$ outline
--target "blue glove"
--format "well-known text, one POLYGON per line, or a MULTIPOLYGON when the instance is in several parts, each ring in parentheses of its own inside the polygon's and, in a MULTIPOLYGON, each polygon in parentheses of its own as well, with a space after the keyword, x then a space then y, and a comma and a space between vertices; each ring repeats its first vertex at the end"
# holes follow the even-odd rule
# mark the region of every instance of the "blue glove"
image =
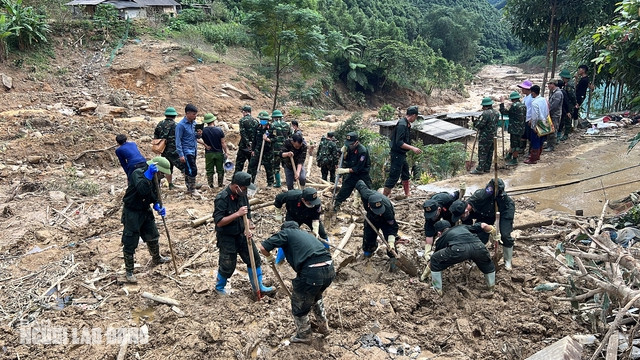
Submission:
POLYGON ((160 216, 165 217, 166 213, 166 208, 161 206, 160 203, 154 203, 153 208, 153 209, 157 211, 157 212, 160 216))
POLYGON ((149 165, 147 170, 144 173, 145 177, 149 180, 152 180, 154 176, 158 171, 158 169, 156 165, 152 163, 152 164, 149 165))

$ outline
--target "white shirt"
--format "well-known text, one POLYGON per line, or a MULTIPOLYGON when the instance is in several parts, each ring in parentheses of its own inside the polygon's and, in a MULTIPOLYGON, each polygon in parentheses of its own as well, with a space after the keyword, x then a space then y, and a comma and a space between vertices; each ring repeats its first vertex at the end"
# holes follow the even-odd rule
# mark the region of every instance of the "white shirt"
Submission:
POLYGON ((531 106, 532 106, 531 125, 534 129, 538 121, 545 120, 549 114, 549 110, 547 101, 544 97, 540 95, 533 99, 531 106))

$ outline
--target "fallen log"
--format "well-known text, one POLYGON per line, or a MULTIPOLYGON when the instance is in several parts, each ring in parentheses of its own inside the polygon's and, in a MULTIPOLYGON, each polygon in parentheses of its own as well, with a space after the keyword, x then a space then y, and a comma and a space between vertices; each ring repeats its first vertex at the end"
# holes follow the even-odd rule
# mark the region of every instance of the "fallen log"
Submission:
POLYGON ((213 215, 211 214, 208 215, 197 219, 192 220, 190 223, 193 228, 197 227, 210 222, 213 221, 213 215))
POLYGON ((166 304, 172 306, 179 306, 180 302, 177 300, 166 297, 158 296, 148 292, 143 292, 142 297, 148 299, 155 301, 159 303, 166 304))
POLYGON ((514 231, 515 230, 522 230, 537 227, 547 226, 552 224, 554 220, 550 219, 543 219, 541 220, 540 220, 529 222, 525 224, 518 224, 513 226, 514 231))
POLYGON ((69 275, 77 268, 80 263, 76 263, 70 268, 65 272, 65 274, 60 277, 53 282, 51 286, 40 295, 40 298, 43 298, 45 296, 63 280, 69 275))
POLYGON ((610 185, 601 187, 599 188, 583 191, 583 193, 589 193, 606 189, 614 187, 616 187, 633 183, 640 181, 640 179, 636 179, 634 180, 626 181, 624 182, 610 185))
POLYGON ((520 241, 523 240, 536 240, 551 239, 564 236, 563 235, 563 234, 564 233, 560 232, 559 233, 547 234, 537 234, 526 236, 520 236, 515 239, 520 241))
POLYGON ((118 144, 114 144, 114 145, 101 149, 92 149, 86 150, 80 153, 77 157, 73 159, 73 161, 77 161, 78 160, 83 156, 89 153, 101 152, 109 150, 114 148, 119 145, 118 144))
POLYGON ((184 263, 178 270, 179 273, 189 266, 201 255, 208 250, 206 246, 201 249, 184 263))

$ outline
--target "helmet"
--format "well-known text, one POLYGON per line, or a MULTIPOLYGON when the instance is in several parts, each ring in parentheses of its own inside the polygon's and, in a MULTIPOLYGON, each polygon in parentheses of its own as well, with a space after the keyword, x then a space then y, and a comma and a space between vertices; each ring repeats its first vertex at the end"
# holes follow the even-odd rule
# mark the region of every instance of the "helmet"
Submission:
POLYGON ((283 116, 282 112, 279 110, 274 110, 271 115, 272 118, 282 118, 283 116))
POLYGON ((269 113, 266 111, 261 111, 258 115, 258 119, 265 120, 269 120, 270 118, 269 113))
POLYGON ((177 116, 178 114, 174 107, 167 107, 164 114, 166 116, 177 116))
POLYGON ((487 97, 484 97, 482 101, 481 106, 492 106, 493 104, 493 100, 491 98, 487 97))

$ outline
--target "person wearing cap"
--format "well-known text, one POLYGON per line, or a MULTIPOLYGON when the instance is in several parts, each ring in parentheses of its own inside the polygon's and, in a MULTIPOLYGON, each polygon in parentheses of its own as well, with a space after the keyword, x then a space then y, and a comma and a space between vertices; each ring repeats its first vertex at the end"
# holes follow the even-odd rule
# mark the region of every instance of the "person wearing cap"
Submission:
MULTIPOLYGON (((234 173, 244 170, 244 166, 245 162, 250 163, 252 150, 253 150, 252 143, 256 129, 258 125, 258 120, 257 120, 251 116, 252 107, 246 105, 241 108, 243 117, 239 120, 240 139, 236 156, 235 168, 234 173)), ((247 167, 249 167, 248 163, 247 167)))
POLYGON ((472 260, 484 274, 487 285, 491 292, 495 286, 495 264, 493 263, 489 252, 478 236, 478 234, 495 234, 495 228, 488 224, 479 222, 472 225, 462 225, 451 227, 451 223, 446 220, 439 220, 434 226, 436 233, 435 251, 432 256, 427 266, 431 273, 432 286, 440 296, 443 294, 442 275, 442 271, 451 266, 462 262, 466 260, 472 260))
MULTIPOLYGON (((377 230, 380 229, 390 248, 395 250, 395 242, 398 235, 398 224, 395 219, 395 214, 393 206, 388 198, 382 194, 369 188, 364 181, 360 180, 356 183, 356 187, 361 197, 363 205, 366 210, 366 216, 377 229, 373 229, 365 220, 364 224, 363 243, 363 253, 365 258, 371 257, 378 247, 377 237, 377 230)), ((392 256, 389 251, 387 255, 392 256)))
POLYGON ((343 147, 341 150, 343 158, 343 167, 336 170, 336 175, 341 175, 345 174, 346 176, 342 181, 342 185, 335 199, 333 211, 336 212, 339 210, 341 203, 345 201, 351 194, 359 180, 362 180, 368 188, 372 188, 372 182, 369 173, 371 165, 368 149, 364 145, 360 144, 357 132, 351 132, 347 134, 343 147))
POLYGON ((209 113, 204 116, 203 123, 207 125, 203 130, 202 134, 202 138, 205 148, 205 155, 206 175, 208 183, 210 189, 214 190, 214 183, 213 178, 215 173, 217 173, 217 182, 219 187, 223 187, 224 171, 223 164, 228 155, 228 151, 226 143, 223 139, 225 135, 223 131, 220 127, 216 126, 214 122, 216 118, 213 114, 209 113))
POLYGON ((494 138, 496 134, 499 116, 499 112, 493 109, 493 99, 486 97, 482 100, 481 105, 483 110, 481 115, 475 120, 474 125, 478 132, 478 165, 470 174, 478 174, 489 173, 490 171, 493 159, 494 143, 494 138))
POLYGON ((136 283, 137 279, 133 273, 134 267, 134 256, 140 238, 146 243, 154 265, 165 263, 170 259, 160 255, 158 241, 160 236, 155 222, 155 217, 149 205, 153 204, 153 208, 163 218, 166 214, 166 209, 160 205, 157 187, 153 180, 159 171, 165 174, 170 174, 170 163, 165 157, 157 156, 147 162, 146 168, 137 168, 131 174, 128 180, 128 186, 123 197, 123 207, 121 221, 124 227, 121 240, 123 247, 123 252, 127 282, 136 283))
POLYGON ((184 170, 186 190, 187 194, 191 195, 198 198, 200 195, 196 188, 197 164, 196 166, 197 150, 197 139, 201 137, 202 130, 196 130, 195 125, 198 109, 192 104, 185 105, 185 115, 181 121, 176 125, 175 133, 176 141, 176 148, 180 162, 184 164, 184 170))
POLYGON ((437 221, 443 219, 451 222, 452 218, 451 212, 449 210, 450 206, 459 198, 459 191, 455 191, 453 194, 446 192, 437 193, 423 203, 424 216, 425 220, 424 228, 426 245, 425 248, 425 254, 429 253, 431 249, 431 245, 433 244, 433 238, 435 234, 434 225, 437 221))
POLYGON ((140 152, 136 143, 127 141, 127 136, 124 134, 118 134, 116 137, 116 141, 118 145, 115 151, 120 163, 128 178, 135 169, 146 167, 146 160, 140 152))
POLYGON ((520 93, 513 91, 509 97, 512 103, 508 111, 502 102, 500 105, 500 113, 509 116, 509 125, 507 130, 510 135, 510 148, 506 156, 506 165, 514 166, 518 164, 518 156, 524 149, 520 149, 521 139, 525 131, 526 109, 525 105, 520 100, 520 93))
POLYGON ((588 74, 589 69, 587 65, 582 64, 578 67, 577 71, 577 75, 579 79, 577 84, 575 88, 576 90, 576 102, 575 109, 573 115, 573 119, 579 119, 580 113, 579 115, 580 109, 586 98, 587 90, 590 86, 588 74))
POLYGON ((561 127, 562 129, 562 135, 559 140, 564 141, 568 139, 568 135, 572 132, 573 128, 573 115, 577 102, 575 85, 570 72, 566 69, 563 69, 559 74, 559 76, 564 85, 563 87, 563 96, 568 109, 565 114, 563 110, 563 115, 561 127))
POLYGON ((256 286, 253 279, 253 270, 251 266, 249 251, 253 251, 259 288, 261 293, 268 295, 274 292, 274 288, 264 286, 260 257, 256 246, 252 243, 252 249, 248 248, 246 236, 251 236, 251 213, 247 194, 248 190, 256 190, 255 186, 251 181, 251 174, 241 171, 234 174, 229 185, 218 194, 215 199, 213 216, 217 240, 216 244, 219 250, 217 281, 215 287, 217 293, 221 295, 227 295, 225 288, 227 281, 235 271, 238 254, 247 266, 248 275, 252 288, 256 286), (249 220, 250 229, 245 233, 244 214, 249 220))
POLYGON ((334 132, 328 132, 326 137, 323 136, 318 147, 317 156, 317 164, 321 170, 322 179, 326 181, 329 175, 329 182, 335 182, 336 169, 339 162, 340 152, 337 146, 334 132))
MULTIPOLYGON (((452 221, 457 221, 459 217, 465 223, 470 223, 471 221, 482 222, 492 225, 495 223, 495 203, 497 203, 500 214, 500 219, 499 223, 500 231, 500 241, 503 247, 503 257, 506 270, 512 270, 512 263, 514 240, 511 235, 513 228, 513 222, 515 215, 515 203, 505 191, 505 185, 502 179, 498 179, 498 192, 494 196, 494 181, 492 178, 483 189, 476 190, 464 205, 464 211, 461 215, 456 203, 452 204, 452 212, 453 216, 452 221)), ((486 244, 489 240, 488 234, 478 234, 481 241, 486 244)))
POLYGON ((530 145, 529 157, 523 162, 527 164, 536 164, 540 158, 542 151, 542 145, 546 138, 546 136, 539 137, 535 130, 538 121, 547 121, 547 117, 549 114, 549 108, 547 102, 542 95, 540 97, 540 88, 537 84, 531 87, 531 95, 533 99, 531 103, 531 111, 528 110, 527 117, 529 120, 528 125, 528 130, 530 145))
POLYGON ((174 107, 169 107, 164 111, 165 119, 158 123, 154 131, 154 139, 165 139, 165 148, 161 155, 163 157, 167 159, 170 163, 170 173, 163 176, 167 179, 170 191, 175 188, 175 186, 172 181, 173 168, 176 167, 179 171, 184 172, 184 164, 180 161, 178 153, 176 149, 176 138, 175 134, 176 124, 175 119, 178 114, 174 107))
POLYGON ((329 334, 329 326, 325 311, 323 296, 324 291, 329 287, 335 277, 335 271, 329 251, 308 232, 300 230, 297 223, 293 221, 287 221, 281 227, 280 231, 258 244, 260 251, 270 263, 274 263, 274 256, 269 253, 276 248, 284 249, 287 261, 298 275, 292 281, 291 309, 296 327, 296 334, 290 339, 292 343, 301 343, 310 344, 312 340, 311 336, 312 332, 308 314, 312 309, 319 324, 317 332, 324 335, 329 334))
POLYGON ((547 145, 545 151, 553 152, 557 143, 557 134, 562 116, 563 96, 562 91, 557 87, 558 80, 552 79, 547 84, 549 91, 549 114, 553 123, 555 131, 548 135, 547 136, 547 145))
POLYGON ((520 148, 522 153, 524 153, 528 142, 530 137, 530 133, 531 129, 529 125, 532 111, 532 104, 533 98, 531 95, 531 87, 533 86, 532 82, 528 80, 524 80, 521 84, 517 85, 521 90, 521 91, 524 96, 522 100, 526 110, 525 125, 524 135, 521 138, 520 148))
POLYGON ((250 162, 248 171, 252 177, 252 182, 255 182, 258 170, 259 163, 261 163, 265 170, 266 176, 267 187, 271 187, 274 181, 273 164, 274 151, 278 151, 280 149, 275 146, 275 140, 276 136, 273 130, 272 124, 269 123, 269 117, 268 112, 264 111, 259 113, 259 123, 254 132, 253 142, 254 148, 252 152, 252 157, 250 162), (264 148, 262 145, 264 141, 264 148))
POLYGON ((285 174, 287 188, 291 191, 294 187, 294 183, 297 179, 301 187, 304 187, 306 183, 306 173, 304 166, 307 154, 307 147, 301 135, 295 132, 289 139, 286 139, 280 150, 279 154, 285 174), (290 162, 292 157, 294 161, 294 165, 290 162))
MULTIPOLYGON (((278 109, 272 111, 271 117, 273 121, 272 127, 275 138, 274 140, 273 147, 275 151, 279 151, 282 147, 287 139, 292 135, 291 131, 291 127, 283 119, 283 113, 278 109)), ((275 187, 280 189, 281 185, 280 164, 282 159, 278 156, 273 156, 273 162, 272 167, 275 173, 275 187)))
POLYGON ((390 165, 389 174, 385 182, 383 193, 385 196, 389 196, 398 179, 402 180, 403 189, 406 197, 410 196, 410 175, 408 163, 406 159, 406 153, 409 151, 419 154, 423 151, 417 147, 411 145, 411 124, 418 118, 419 110, 417 106, 410 106, 406 111, 406 116, 399 120, 391 135, 390 146, 390 165))

